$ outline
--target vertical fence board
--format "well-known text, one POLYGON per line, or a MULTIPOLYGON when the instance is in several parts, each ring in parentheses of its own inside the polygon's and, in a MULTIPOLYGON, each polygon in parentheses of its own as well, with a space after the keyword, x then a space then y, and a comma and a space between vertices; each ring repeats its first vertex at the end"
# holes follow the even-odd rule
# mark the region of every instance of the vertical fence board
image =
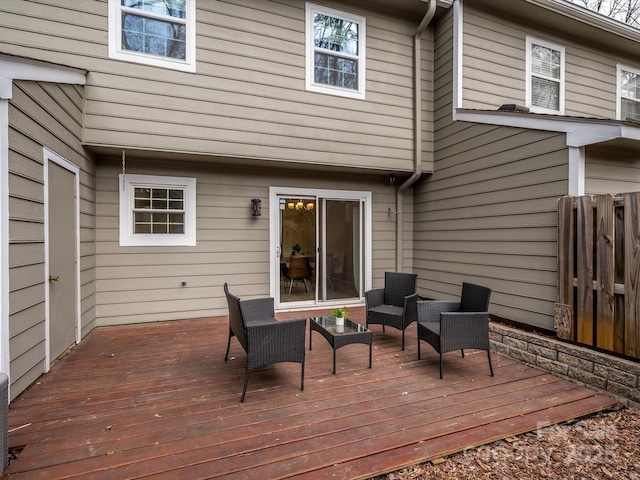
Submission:
MULTIPOLYGON (((569 305, 573 312, 574 284, 574 247, 575 239, 574 234, 575 230, 574 217, 574 201, 572 196, 566 196, 559 199, 558 204, 558 294, 559 304, 569 305)), ((568 324, 569 330, 565 333, 572 339, 574 339, 576 329, 574 319, 568 324)))
MULTIPOLYGON (((619 196, 606 195, 575 197, 565 196, 558 201, 558 291, 559 307, 563 307, 571 315, 572 333, 569 338, 578 342, 640 359, 640 191, 619 196)), ((567 321, 563 318, 563 328, 567 321)))
MULTIPOLYGON (((615 213, 614 217, 615 221, 615 233, 614 256, 615 261, 614 272, 614 282, 618 284, 625 284, 625 244, 624 239, 625 235, 624 228, 624 206, 623 205, 614 205, 615 213)), ((614 316, 614 347, 613 351, 619 353, 624 353, 625 298, 623 294, 616 294, 614 307, 615 311, 614 316)))
POLYGON ((596 279, 597 283, 596 302, 596 346, 609 350, 614 350, 614 247, 614 222, 613 195, 600 195, 595 198, 596 206, 596 279))
POLYGON ((625 260, 626 264, 625 273, 625 353, 631 356, 638 357, 640 353, 640 344, 638 323, 638 314, 640 306, 639 284, 640 272, 640 230, 639 213, 640 193, 625 194, 625 260))
POLYGON ((577 303, 576 308, 577 330, 576 341, 592 346, 594 342, 593 281, 593 209, 592 198, 588 196, 577 198, 577 248, 576 252, 577 276, 577 303))

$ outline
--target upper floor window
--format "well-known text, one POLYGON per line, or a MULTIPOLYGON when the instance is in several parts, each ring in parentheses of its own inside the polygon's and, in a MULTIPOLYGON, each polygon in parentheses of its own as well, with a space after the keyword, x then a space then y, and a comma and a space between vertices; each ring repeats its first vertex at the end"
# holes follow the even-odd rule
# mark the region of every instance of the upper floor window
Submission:
POLYGON ((617 65, 617 87, 618 91, 617 98, 617 118, 621 120, 631 119, 636 121, 640 121, 640 70, 629 67, 617 65))
POLYGON ((542 113, 564 114, 564 62, 565 52, 564 47, 547 42, 527 37, 527 54, 526 73, 527 105, 533 112, 542 113))
POLYGON ((195 72, 195 0, 109 0, 109 54, 111 58, 191 72, 195 72))
POLYGON ((166 246, 173 245, 194 246, 196 242, 196 212, 195 197, 196 180, 192 178, 121 174, 120 179, 121 190, 120 195, 120 246, 166 246))
POLYGON ((306 8, 306 33, 307 51, 306 84, 307 90, 356 98, 365 99, 365 19, 362 17, 307 3, 306 8))

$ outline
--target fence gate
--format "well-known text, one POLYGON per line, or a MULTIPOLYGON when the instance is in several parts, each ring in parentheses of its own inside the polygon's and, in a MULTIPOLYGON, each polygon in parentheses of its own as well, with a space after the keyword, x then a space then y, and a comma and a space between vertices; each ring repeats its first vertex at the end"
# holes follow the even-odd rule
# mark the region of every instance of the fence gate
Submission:
POLYGON ((588 345, 634 357, 640 359, 640 327, 639 323, 640 299, 640 191, 617 196, 603 195, 574 197, 570 196, 562 197, 558 203, 558 286, 560 306, 565 306, 568 313, 567 329, 560 336, 588 345))

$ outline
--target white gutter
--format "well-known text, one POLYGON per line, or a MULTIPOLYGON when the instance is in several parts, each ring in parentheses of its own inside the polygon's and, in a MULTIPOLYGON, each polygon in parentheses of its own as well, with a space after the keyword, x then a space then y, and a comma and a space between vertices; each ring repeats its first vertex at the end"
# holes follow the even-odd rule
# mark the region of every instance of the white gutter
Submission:
POLYGON ((436 8, 436 0, 429 0, 429 5, 426 13, 419 25, 414 36, 414 163, 414 171, 410 177, 397 188, 396 196, 396 271, 403 272, 403 215, 402 211, 403 199, 403 192, 413 184, 421 177, 422 171, 422 138, 421 134, 422 124, 422 102, 421 49, 421 38, 435 14, 436 8))

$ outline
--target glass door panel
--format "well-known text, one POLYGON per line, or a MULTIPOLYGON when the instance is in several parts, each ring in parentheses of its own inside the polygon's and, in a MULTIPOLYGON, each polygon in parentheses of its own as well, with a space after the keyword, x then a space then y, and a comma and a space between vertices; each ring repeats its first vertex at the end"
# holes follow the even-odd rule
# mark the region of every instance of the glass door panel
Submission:
POLYGON ((304 302, 315 301, 316 295, 316 199, 300 197, 280 197, 279 201, 280 225, 280 302, 304 302))
POLYGON ((361 288, 360 284, 362 263, 361 234, 362 236, 360 202, 356 200, 335 200, 323 199, 322 204, 323 222, 320 226, 322 234, 322 260, 320 281, 321 301, 359 298, 361 294, 361 288))

